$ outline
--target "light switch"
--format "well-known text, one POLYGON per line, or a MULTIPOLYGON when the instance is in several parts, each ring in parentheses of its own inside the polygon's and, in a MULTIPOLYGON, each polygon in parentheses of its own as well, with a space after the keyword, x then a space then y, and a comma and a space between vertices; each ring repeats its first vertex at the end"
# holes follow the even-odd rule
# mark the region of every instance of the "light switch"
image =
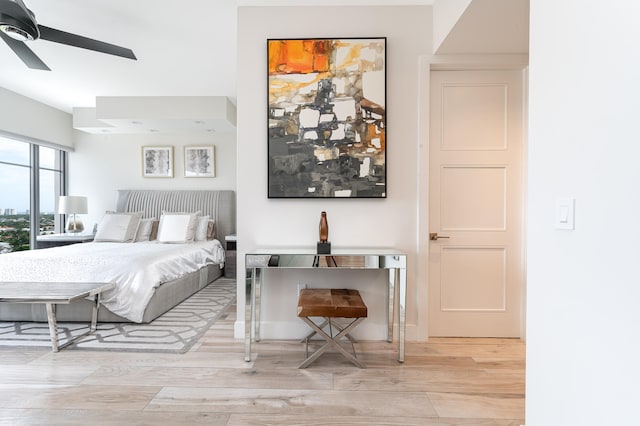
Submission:
POLYGON ((570 230, 576 229, 574 228, 575 208, 575 199, 571 198, 559 198, 556 202, 556 210, 555 229, 570 230))
POLYGON ((559 223, 564 224, 568 223, 569 219, 569 207, 566 205, 559 205, 558 218, 559 223))

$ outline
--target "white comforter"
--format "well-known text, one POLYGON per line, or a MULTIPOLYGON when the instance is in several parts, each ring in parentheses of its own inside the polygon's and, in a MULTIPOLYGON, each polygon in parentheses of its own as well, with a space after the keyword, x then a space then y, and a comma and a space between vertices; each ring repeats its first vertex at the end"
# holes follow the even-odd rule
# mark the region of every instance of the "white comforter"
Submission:
POLYGON ((0 255, 0 281, 83 282, 116 282, 116 288, 103 293, 102 304, 114 313, 135 322, 141 322, 144 311, 157 287, 164 283, 199 269, 208 264, 224 264, 224 250, 217 240, 183 244, 162 244, 154 242, 120 243, 84 243, 46 249, 9 253, 0 255))

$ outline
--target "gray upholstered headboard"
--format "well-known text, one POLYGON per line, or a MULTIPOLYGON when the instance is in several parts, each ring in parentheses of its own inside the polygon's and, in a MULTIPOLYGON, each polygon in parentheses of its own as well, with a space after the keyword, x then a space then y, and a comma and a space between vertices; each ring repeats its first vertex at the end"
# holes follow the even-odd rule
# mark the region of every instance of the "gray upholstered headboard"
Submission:
POLYGON ((118 190, 116 205, 116 212, 144 211, 143 217, 151 217, 160 218, 162 211, 183 212, 190 212, 201 211, 203 215, 208 215, 215 220, 215 231, 216 237, 226 249, 226 243, 225 236, 236 233, 236 215, 235 192, 230 190, 118 190))

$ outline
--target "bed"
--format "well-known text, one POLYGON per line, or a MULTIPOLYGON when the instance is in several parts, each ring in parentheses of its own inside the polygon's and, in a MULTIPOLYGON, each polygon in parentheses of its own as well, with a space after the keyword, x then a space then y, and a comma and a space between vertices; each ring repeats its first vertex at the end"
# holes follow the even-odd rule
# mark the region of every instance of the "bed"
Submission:
MULTIPOLYGON (((1 264, 4 258, 0 256, 0 279, 4 281, 30 281, 39 276, 39 281, 65 280, 74 281, 88 280, 91 273, 99 274, 94 279, 116 281, 116 289, 105 295, 98 320, 102 322, 150 322, 222 275, 227 235, 235 234, 235 195, 234 191, 162 190, 118 190, 114 214, 141 214, 146 218, 160 218, 163 212, 200 212, 199 216, 208 216, 215 227, 215 239, 185 244, 160 244, 155 241, 126 243, 106 242, 86 243, 25 252, 19 258, 13 257, 10 263, 1 264), (139 265, 146 265, 147 272, 134 273, 143 277, 125 277, 117 272, 125 259, 139 265), (151 290, 130 292, 132 286, 137 290, 138 284, 132 285, 131 280, 147 280, 151 290), (58 263, 60 259, 73 259, 66 269, 53 273, 48 271, 58 263), (145 306, 123 311, 120 305, 134 299, 145 306), (25 262, 36 262, 38 268, 24 267, 20 273, 23 257, 25 262), (187 264, 191 264, 192 271, 176 271, 179 262, 181 268, 187 264), (168 254, 177 251, 179 260, 168 254), (110 303, 119 298, 119 304, 110 303), (174 263, 166 263, 172 258, 174 263)), ((0 303, 0 321, 47 321, 47 316, 43 305, 0 303)), ((91 316, 92 306, 89 301, 60 306, 57 312, 58 321, 86 321, 91 316)))

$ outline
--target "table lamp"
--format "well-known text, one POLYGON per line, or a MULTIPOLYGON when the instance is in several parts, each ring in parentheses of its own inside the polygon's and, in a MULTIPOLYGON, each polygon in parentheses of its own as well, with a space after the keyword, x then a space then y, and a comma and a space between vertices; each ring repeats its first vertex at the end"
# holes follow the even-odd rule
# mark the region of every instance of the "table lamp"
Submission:
POLYGON ((87 214, 88 210, 87 205, 87 197, 81 196, 60 196, 58 206, 58 214, 74 215, 68 218, 66 226, 66 232, 71 233, 83 232, 84 228, 82 221, 76 217, 76 214, 87 214))

